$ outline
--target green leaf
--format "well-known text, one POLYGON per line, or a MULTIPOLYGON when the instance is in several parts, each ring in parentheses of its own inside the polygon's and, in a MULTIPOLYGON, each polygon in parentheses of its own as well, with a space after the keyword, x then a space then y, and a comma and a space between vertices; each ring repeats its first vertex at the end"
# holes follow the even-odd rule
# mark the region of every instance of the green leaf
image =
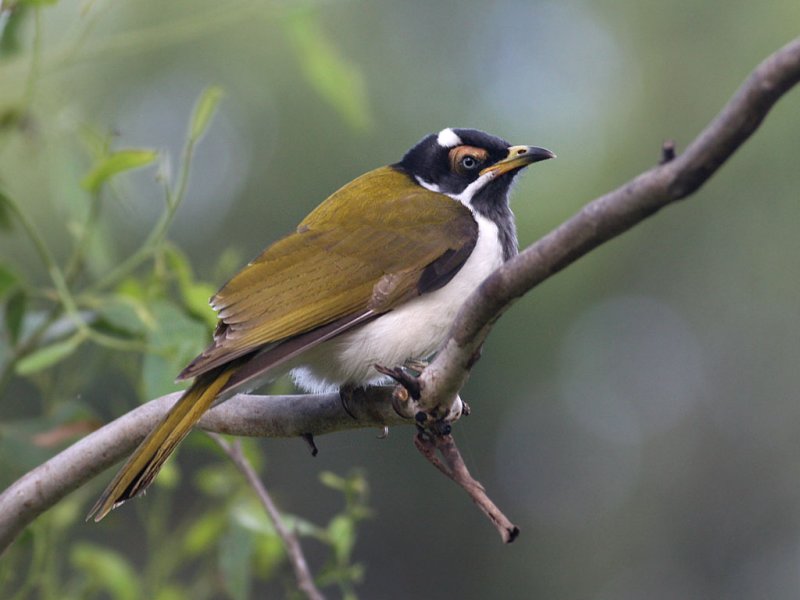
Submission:
POLYGON ((99 160, 92 168, 82 182, 83 187, 94 194, 107 180, 122 172, 147 166, 155 161, 158 155, 156 151, 151 150, 129 149, 116 152, 99 160))
POLYGON ((18 276, 8 267, 0 262, 0 299, 1 299, 14 289, 19 281, 18 276))
POLYGON ((356 537, 356 530, 355 525, 352 519, 345 515, 336 515, 330 522, 328 528, 328 536, 336 557, 339 564, 348 564, 356 537))
POLYGON ((95 588, 108 592, 111 597, 120 600, 136 600, 143 597, 138 578, 134 569, 121 555, 109 548, 87 543, 77 542, 72 547, 70 558, 73 567, 82 571, 95 588))
POLYGON ((251 567, 251 558, 253 551, 253 534, 248 530, 233 524, 221 541, 219 547, 219 564, 225 586, 231 597, 235 600, 247 600, 250 595, 251 567))
POLYGON ((11 199, 0 189, 0 230, 11 231, 13 222, 11 216, 11 199))
MULTIPOLYGON (((28 7, 23 5, 17 5, 5 15, 6 21, 4 28, 0 32, 0 56, 10 56, 19 52, 23 46, 21 39, 23 38, 25 21, 29 12, 28 7)), ((0 127, 2 127, 2 119, 0 119, 0 127)), ((6 3, 7 8, 11 7, 6 3)))
POLYGON ((227 524, 227 517, 224 511, 211 511, 205 513, 195 520, 185 535, 183 542, 183 549, 190 557, 194 557, 203 553, 214 547, 222 534, 227 524))
POLYGON ((22 290, 16 290, 9 298, 6 304, 4 316, 5 324, 11 343, 16 344, 19 339, 23 320, 27 305, 27 294, 22 290))
POLYGON ((320 482, 327 487, 338 491, 345 492, 348 487, 347 480, 344 478, 330 471, 324 471, 319 474, 320 482))
POLYGON ((372 127, 372 119, 366 86, 361 72, 356 65, 342 57, 334 43, 321 27, 315 13, 308 10, 295 12, 286 22, 286 32, 295 49, 304 76, 313 89, 336 110, 349 125, 359 131, 366 131, 372 127))
POLYGON ((216 291, 214 287, 207 283, 195 281, 188 259, 176 246, 167 246, 165 253, 167 263, 176 277, 183 302, 185 306, 191 314, 200 318, 212 329, 217 323, 216 313, 209 307, 209 300, 216 291))
POLYGON ((118 294, 102 300, 96 310, 101 319, 113 328, 133 334, 142 335, 156 327, 156 321, 145 303, 126 294, 118 294))
POLYGON ((43 347, 30 354, 19 361, 16 366, 16 371, 18 375, 27 376, 45 369, 63 360, 75 352, 75 351, 85 339, 85 333, 79 332, 65 340, 43 347))
POLYGON ((35 6, 51 6, 57 4, 59 0, 19 0, 20 5, 35 6))
POLYGON ((197 142, 205 133, 213 118, 219 103, 225 93, 222 88, 218 86, 210 86, 203 91, 197 101, 191 119, 189 137, 192 142, 197 142))
POLYGON ((189 317, 178 306, 163 300, 153 300, 149 307, 156 323, 155 327, 147 332, 146 342, 151 351, 145 355, 143 366, 144 397, 149 399, 175 391, 174 379, 178 372, 203 349, 208 340, 208 330, 206 326, 189 317))
POLYGON ((276 535, 263 535, 255 537, 254 560, 254 567, 260 578, 268 580, 271 576, 285 560, 286 552, 282 540, 276 535))

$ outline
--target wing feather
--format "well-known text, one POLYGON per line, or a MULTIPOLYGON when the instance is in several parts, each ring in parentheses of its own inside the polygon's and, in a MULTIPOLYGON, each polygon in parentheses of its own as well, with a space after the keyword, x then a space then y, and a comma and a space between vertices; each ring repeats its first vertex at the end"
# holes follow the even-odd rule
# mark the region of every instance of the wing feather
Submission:
MULTIPOLYGON (((306 217, 295 232, 273 244, 222 287, 210 302, 220 319, 212 344, 181 373, 180 378, 193 377, 245 354, 271 347, 334 322, 359 324, 366 314, 379 314, 418 294, 440 287, 458 271, 474 247, 477 237, 477 224, 467 208, 447 196, 424 189, 406 175, 390 167, 383 167, 362 176, 336 192, 306 217)), ((308 342, 293 354, 319 342, 318 336, 308 335, 308 342)))

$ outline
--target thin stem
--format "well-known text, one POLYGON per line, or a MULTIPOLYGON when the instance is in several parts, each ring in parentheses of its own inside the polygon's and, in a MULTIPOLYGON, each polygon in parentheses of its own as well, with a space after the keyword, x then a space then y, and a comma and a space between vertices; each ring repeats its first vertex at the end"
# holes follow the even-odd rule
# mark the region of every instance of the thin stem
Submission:
POLYGON ((196 141, 189 136, 183 150, 181 167, 178 178, 178 185, 174 192, 169 186, 165 186, 165 195, 166 209, 153 229, 139 248, 125 260, 92 285, 88 291, 92 293, 111 287, 123 279, 149 258, 156 255, 161 247, 176 213, 186 194, 191 166, 196 145, 196 141))
POLYGON ((283 543, 295 573, 299 589, 311 600, 323 600, 324 596, 320 592, 315 585, 297 536, 284 523, 281 515, 252 466, 243 454, 239 439, 229 443, 218 434, 208 433, 230 458, 245 477, 249 485, 253 488, 283 543))
POLYGON ((15 214, 26 233, 34 245, 39 256, 46 268, 54 285, 60 301, 65 311, 75 322, 77 328, 82 329, 86 327, 85 323, 80 318, 75 300, 69 290, 63 273, 58 266, 43 237, 33 223, 21 209, 15 200, 8 196, 7 204, 15 214))
POLYGON ((99 193, 93 193, 90 198, 89 211, 72 253, 64 269, 64 276, 67 283, 73 283, 80 273, 84 264, 86 252, 89 246, 92 232, 98 220, 101 206, 101 199, 99 193))

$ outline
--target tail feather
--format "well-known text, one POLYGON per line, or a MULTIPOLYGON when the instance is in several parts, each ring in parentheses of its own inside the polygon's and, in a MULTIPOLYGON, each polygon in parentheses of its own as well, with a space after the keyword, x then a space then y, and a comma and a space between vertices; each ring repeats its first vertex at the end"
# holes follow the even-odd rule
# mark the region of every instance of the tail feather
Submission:
POLYGON ((184 393, 160 423, 140 444, 104 491, 87 516, 87 520, 93 518, 95 522, 99 521, 113 509, 127 500, 140 494, 148 487, 177 445, 210 407, 222 389, 236 370, 236 366, 228 366, 200 376, 184 393))

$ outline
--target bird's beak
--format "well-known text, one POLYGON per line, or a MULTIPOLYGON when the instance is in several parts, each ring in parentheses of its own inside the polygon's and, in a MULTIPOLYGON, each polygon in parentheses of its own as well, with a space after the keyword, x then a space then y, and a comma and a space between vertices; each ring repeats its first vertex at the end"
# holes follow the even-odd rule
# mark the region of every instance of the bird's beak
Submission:
POLYGON ((506 157, 494 164, 483 169, 480 173, 480 176, 491 172, 496 177, 511 171, 519 169, 533 163, 557 157, 555 153, 540 147, 519 145, 510 147, 506 157))

